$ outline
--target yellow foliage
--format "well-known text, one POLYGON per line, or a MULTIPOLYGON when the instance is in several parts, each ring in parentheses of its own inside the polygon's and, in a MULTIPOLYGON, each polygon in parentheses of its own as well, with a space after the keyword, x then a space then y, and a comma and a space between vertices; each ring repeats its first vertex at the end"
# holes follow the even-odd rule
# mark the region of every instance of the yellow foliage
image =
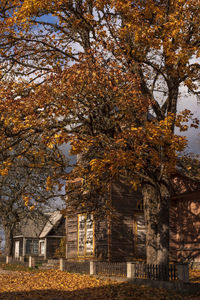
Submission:
MULTIPOLYGON (((147 286, 138 286, 125 282, 118 282, 107 279, 100 279, 87 275, 71 274, 66 272, 62 272, 58 270, 48 270, 46 271, 38 271, 26 272, 22 271, 6 273, 0 274, 0 280, 1 284, 0 289, 0 298, 5 300, 18 299, 44 299, 48 300, 52 299, 67 299, 72 300, 76 299, 85 300, 91 299, 96 300, 104 299, 113 300, 129 300, 136 299, 134 300, 144 299, 148 300, 159 299, 181 299, 185 300, 190 299, 199 299, 200 293, 196 291, 195 296, 191 294, 185 294, 175 291, 171 291, 163 289, 151 288, 147 286)), ((199 282, 200 278, 200 274, 199 271, 191 271, 190 276, 192 282, 199 282)))

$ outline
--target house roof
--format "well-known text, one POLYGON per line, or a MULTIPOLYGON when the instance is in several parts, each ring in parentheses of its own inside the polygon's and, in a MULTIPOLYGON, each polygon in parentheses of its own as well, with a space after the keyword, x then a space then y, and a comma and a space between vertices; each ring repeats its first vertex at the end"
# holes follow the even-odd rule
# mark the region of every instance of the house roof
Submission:
POLYGON ((44 226, 47 220, 47 216, 42 214, 35 214, 28 216, 21 220, 17 225, 15 230, 14 237, 20 235, 21 235, 24 237, 34 238, 38 238, 42 229, 44 226))
POLYGON ((42 230, 39 236, 41 238, 45 238, 57 222, 61 219, 63 215, 59 212, 61 211, 56 211, 52 213, 42 230))

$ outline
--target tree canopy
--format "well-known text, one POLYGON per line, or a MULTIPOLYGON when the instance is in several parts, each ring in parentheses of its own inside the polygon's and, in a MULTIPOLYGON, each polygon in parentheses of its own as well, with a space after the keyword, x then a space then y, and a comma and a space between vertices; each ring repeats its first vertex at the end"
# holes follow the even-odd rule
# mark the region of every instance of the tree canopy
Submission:
MULTIPOLYGON (((125 176, 136 189, 140 184, 143 190, 145 214, 147 229, 147 248, 151 249, 146 258, 156 262, 168 262, 169 221, 167 216, 170 194, 170 174, 175 172, 178 152, 183 150, 187 143, 185 138, 174 133, 176 125, 183 131, 188 129, 188 120, 193 118, 187 107, 181 114, 176 113, 180 88, 185 85, 194 96, 199 94, 200 57, 199 20, 200 5, 194 0, 133 1, 111 0, 65 0, 53 1, 18 0, 14 1, 1 1, 0 20, 2 24, 0 31, 1 44, 0 49, 1 74, 0 103, 1 121, 0 125, 1 135, 0 153, 2 162, 1 173, 6 173, 14 155, 20 155, 20 151, 13 152, 13 148, 31 152, 33 148, 27 142, 27 137, 38 135, 50 149, 56 143, 70 142, 72 147, 71 153, 76 154, 84 153, 85 163, 79 163, 70 176, 84 178, 84 186, 91 189, 116 177, 125 176)), ((192 126, 198 127, 199 120, 193 119, 192 126)))

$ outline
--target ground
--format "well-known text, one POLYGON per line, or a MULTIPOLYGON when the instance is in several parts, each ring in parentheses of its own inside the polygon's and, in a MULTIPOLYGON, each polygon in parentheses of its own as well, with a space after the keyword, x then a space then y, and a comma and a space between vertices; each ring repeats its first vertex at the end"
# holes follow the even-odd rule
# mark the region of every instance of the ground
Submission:
MULTIPOLYGON (((200 290, 198 295, 185 295, 175 292, 141 286, 137 286, 123 282, 114 282, 102 280, 86 275, 71 274, 57 270, 49 270, 43 271, 39 270, 33 271, 12 271, 0 270, 0 299, 13 300, 29 299, 34 300, 44 299, 57 300, 66 299, 70 300, 74 299, 83 300, 118 300, 157 299, 172 299, 170 300, 179 299, 200 299, 200 290)), ((200 271, 197 272, 193 271, 190 279, 194 282, 200 282, 200 271)))

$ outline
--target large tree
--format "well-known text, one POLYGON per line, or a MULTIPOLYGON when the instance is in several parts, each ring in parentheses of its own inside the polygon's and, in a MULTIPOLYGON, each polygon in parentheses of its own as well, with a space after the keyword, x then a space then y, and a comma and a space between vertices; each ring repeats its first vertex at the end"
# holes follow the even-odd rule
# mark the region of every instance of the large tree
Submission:
POLYGON ((48 144, 58 142, 71 141, 73 153, 85 153, 89 167, 83 169, 79 163, 74 174, 86 177, 87 188, 92 187, 92 183, 106 182, 116 176, 126 177, 136 187, 141 185, 144 201, 144 206, 147 234, 147 261, 153 263, 168 263, 169 255, 169 200, 171 196, 170 179, 171 173, 175 172, 177 153, 185 147, 186 143, 184 139, 174 134, 175 126, 179 126, 183 130, 187 129, 186 123, 191 114, 187 109, 180 115, 176 114, 180 87, 184 84, 192 94, 198 94, 199 74, 200 69, 199 58, 199 24, 198 17, 200 10, 200 4, 193 0, 134 1, 112 0, 68 0, 50 1, 2 1, 8 8, 9 14, 2 16, 7 30, 1 33, 2 45, 1 58, 9 63, 2 68, 5 74, 12 71, 13 76, 18 76, 18 81, 9 83, 12 87, 8 96, 3 87, 1 108, 2 113, 1 128, 4 137, 3 146, 9 148, 7 135, 20 137, 19 141, 24 141, 24 134, 37 132, 39 126, 44 138, 48 138, 48 144), (10 98, 8 105, 12 105, 15 117, 11 116, 9 125, 4 109, 6 96, 10 98), (24 123, 20 123, 22 109, 24 123), (14 101, 16 95, 20 95, 18 102, 14 101), (150 119, 148 111, 153 115, 150 119))

